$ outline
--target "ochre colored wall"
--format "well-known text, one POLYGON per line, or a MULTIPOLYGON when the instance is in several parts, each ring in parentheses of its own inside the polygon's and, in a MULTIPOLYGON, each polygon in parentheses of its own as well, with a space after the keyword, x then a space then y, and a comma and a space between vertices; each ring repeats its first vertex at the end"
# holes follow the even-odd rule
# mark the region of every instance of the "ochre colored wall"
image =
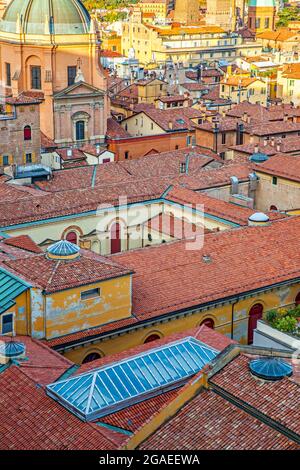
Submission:
POLYGON ((36 338, 45 338, 49 339, 102 325, 120 319, 130 317, 131 313, 131 280, 130 275, 121 277, 78 288, 70 289, 47 295, 47 296, 37 289, 32 289, 31 296, 31 304, 32 310, 31 314, 32 336, 36 338), (88 300, 81 300, 81 292, 95 288, 100 288, 101 292, 100 297, 96 297, 88 300))
MULTIPOLYGON (((180 332, 199 326, 205 318, 209 318, 213 319, 215 323, 215 330, 230 337, 231 333, 232 306, 228 303, 206 311, 192 313, 188 316, 166 322, 135 330, 121 336, 113 337, 87 347, 82 347, 75 350, 69 350, 64 353, 68 358, 76 363, 81 363, 86 356, 92 352, 99 352, 100 355, 108 355, 128 349, 144 343, 145 339, 151 334, 157 334, 162 337, 167 336, 173 333, 180 332)), ((234 339, 244 344, 247 344, 248 336, 248 324, 249 312, 252 306, 257 303, 262 303, 264 307, 264 312, 276 307, 293 304, 296 296, 300 290, 300 283, 292 287, 287 286, 239 301, 234 307, 234 339)))

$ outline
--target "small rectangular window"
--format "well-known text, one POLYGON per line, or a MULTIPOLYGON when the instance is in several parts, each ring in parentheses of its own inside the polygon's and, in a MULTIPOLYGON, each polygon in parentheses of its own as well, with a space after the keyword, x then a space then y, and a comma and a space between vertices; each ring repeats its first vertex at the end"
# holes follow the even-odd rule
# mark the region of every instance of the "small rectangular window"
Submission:
POLYGON ((2 334, 8 334, 13 333, 13 314, 7 314, 2 316, 2 334))
POLYGON ((9 156, 7 155, 3 155, 3 166, 5 166, 9 165, 9 156))
POLYGON ((77 72, 77 67, 75 66, 68 66, 67 70, 68 76, 68 86, 70 86, 74 84, 75 83, 75 79, 77 72))
POLYGON ((222 144, 225 144, 226 142, 226 134, 224 131, 222 134, 222 144))
POLYGON ((86 300, 94 298, 100 297, 100 288, 94 288, 96 289, 92 289, 85 291, 81 292, 81 300, 86 300))
POLYGON ((31 153, 27 153, 26 156, 26 163, 32 163, 32 154, 31 153))
POLYGON ((272 179, 272 183, 273 185, 277 185, 277 177, 274 176, 272 179))
POLYGON ((6 73, 6 86, 11 86, 11 64, 9 63, 5 63, 6 73))
POLYGON ((33 89, 40 90, 41 88, 41 67, 39 66, 32 66, 31 69, 31 88, 33 89))
POLYGON ((128 159, 129 157, 129 151, 125 151, 125 159, 128 159))

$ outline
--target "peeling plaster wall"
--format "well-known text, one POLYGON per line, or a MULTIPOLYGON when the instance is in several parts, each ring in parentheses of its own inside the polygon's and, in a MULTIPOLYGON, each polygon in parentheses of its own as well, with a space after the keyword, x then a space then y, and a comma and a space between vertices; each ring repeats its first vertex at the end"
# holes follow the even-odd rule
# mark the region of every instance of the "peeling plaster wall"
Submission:
MULTIPOLYGON (((99 352, 100 355, 108 355, 128 349, 144 343, 145 340, 149 335, 154 333, 164 337, 177 332, 182 332, 190 328, 198 327, 206 318, 214 319, 215 325, 215 330, 231 338, 232 305, 228 303, 220 306, 210 308, 204 311, 197 311, 187 316, 162 323, 158 323, 141 329, 133 330, 123 335, 108 338, 92 345, 88 343, 85 345, 76 349, 71 349, 65 352, 65 356, 76 363, 82 363, 83 359, 91 352, 99 352)), ((240 301, 234 307, 234 332, 233 339, 243 344, 247 344, 248 338, 248 330, 249 312, 252 306, 257 303, 262 303, 264 307, 264 312, 276 307, 293 304, 297 295, 300 290, 300 283, 293 286, 284 286, 265 293, 255 295, 240 301)))
POLYGON ((45 296, 46 316, 46 338, 49 339, 102 325, 114 321, 131 316, 131 304, 130 275, 74 289, 67 290, 49 295, 45 296), (81 300, 81 292, 96 288, 100 288, 101 296, 85 300, 81 300))
POLYGON ((44 298, 43 294, 41 290, 36 288, 32 288, 31 291, 31 336, 34 338, 41 339, 45 337, 44 333, 45 327, 45 319, 44 302, 44 298))

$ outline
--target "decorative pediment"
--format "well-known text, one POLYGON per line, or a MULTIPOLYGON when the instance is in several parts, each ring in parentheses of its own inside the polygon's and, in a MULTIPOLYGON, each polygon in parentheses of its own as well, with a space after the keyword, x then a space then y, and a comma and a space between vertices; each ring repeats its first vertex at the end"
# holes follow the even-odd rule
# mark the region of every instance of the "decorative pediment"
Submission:
POLYGON ((79 97, 88 96, 92 97, 95 96, 104 96, 105 92, 102 90, 84 82, 78 82, 62 90, 54 95, 54 99, 60 99, 69 98, 74 96, 79 97))

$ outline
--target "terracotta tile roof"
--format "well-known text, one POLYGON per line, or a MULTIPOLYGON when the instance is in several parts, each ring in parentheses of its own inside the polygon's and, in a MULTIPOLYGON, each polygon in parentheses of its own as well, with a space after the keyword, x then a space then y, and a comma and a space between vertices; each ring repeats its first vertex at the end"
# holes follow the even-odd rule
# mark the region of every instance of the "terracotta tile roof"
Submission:
MULTIPOLYGON (((205 390, 201 392, 186 405, 172 418, 162 426, 139 447, 143 450, 223 450, 267 450, 300 449, 295 443, 222 398, 211 391, 205 390)), ((236 377, 233 378, 236 384, 236 377)))
POLYGON ((73 260, 64 261, 51 259, 47 258, 45 254, 38 255, 16 260, 7 260, 3 261, 3 265, 16 274, 34 285, 44 289, 47 293, 51 293, 79 286, 88 285, 100 281, 128 274, 131 271, 101 256, 85 250, 81 250, 81 256, 73 260))
POLYGON ((257 39, 266 39, 276 41, 287 41, 291 39, 297 40, 298 37, 299 39, 299 34, 284 29, 280 29, 276 31, 265 31, 261 33, 258 33, 256 36, 257 39))
POLYGON ((124 57, 119 52, 108 50, 101 50, 100 55, 100 57, 124 57))
POLYGON ((156 109, 149 109, 142 111, 152 120, 165 131, 169 132, 188 129, 189 130, 193 130, 194 126, 191 120, 202 116, 202 112, 193 108, 177 108, 162 110, 154 108, 156 109), (170 121, 172 124, 172 129, 170 129, 169 125, 170 121))
POLYGON ((238 152, 244 153, 250 156, 251 155, 255 153, 256 145, 258 145, 258 151, 267 155, 267 156, 271 156, 276 154, 277 153, 276 148, 276 146, 272 146, 271 144, 263 145, 265 144, 250 143, 246 143, 248 144, 237 145, 231 146, 227 148, 230 149, 234 150, 238 152))
POLYGON ((189 82, 187 82, 180 85, 184 88, 189 91, 204 91, 209 89, 209 85, 201 83, 195 82, 196 83, 189 82))
MULTIPOLYGON (((231 131, 235 131, 237 127, 238 122, 236 119, 228 117, 224 117, 226 118, 220 118, 217 123, 220 132, 231 131)), ((205 131, 212 132, 214 131, 215 123, 214 123, 210 121, 206 121, 201 124, 195 124, 195 128, 201 130, 205 131)))
POLYGON ((246 101, 244 101, 241 103, 236 105, 226 112, 226 116, 239 118, 243 117, 243 116, 246 112, 248 116, 253 117, 257 119, 258 117, 262 120, 269 120, 270 114, 269 110, 259 104, 253 104, 246 101))
POLYGON ((214 187, 226 186, 230 184, 230 176, 236 176, 241 181, 249 181, 249 174, 252 170, 252 165, 248 164, 250 162, 242 163, 231 162, 219 168, 204 168, 196 175, 182 175, 170 182, 173 184, 178 184, 193 190, 202 190, 214 187))
POLYGON ((41 147, 45 149, 51 148, 56 148, 57 146, 57 144, 53 140, 48 137, 41 131, 41 147))
POLYGON ((7 245, 13 246, 19 248, 26 251, 38 254, 42 253, 42 249, 27 235, 21 235, 17 236, 14 236, 3 240, 3 242, 7 245))
POLYGON ((156 99, 158 100, 155 101, 160 101, 166 103, 181 101, 185 101, 187 99, 186 96, 182 95, 170 95, 165 96, 162 96, 156 99))
POLYGON ((210 380, 211 383, 216 385, 238 399, 249 405, 254 409, 259 411, 294 432, 300 435, 300 386, 290 378, 285 378, 279 381, 274 382, 259 380, 252 375, 249 370, 249 361, 253 358, 243 355, 239 355, 225 366, 222 370, 213 376, 210 380))
POLYGON ((114 261, 134 271, 133 280, 133 314, 142 320, 208 303, 269 286, 300 277, 300 240, 298 236, 300 225, 300 217, 294 217, 272 222, 271 226, 257 227, 245 227, 233 230, 206 234, 204 247, 199 249, 199 244, 187 246, 192 241, 180 241, 131 251, 111 256, 114 261), (211 262, 207 263, 202 260, 203 255, 211 256, 211 262), (267 259, 272 259, 272 264, 264 262, 267 259))
POLYGON ((270 158, 265 162, 261 164, 255 166, 256 171, 265 173, 284 178, 294 181, 300 182, 300 158, 295 156, 286 155, 277 155, 270 158))
POLYGON ((0 448, 10 450, 36 450, 40 449, 47 450, 69 450, 73 449, 84 450, 109 450, 118 447, 124 438, 122 435, 90 423, 84 423, 52 399, 46 396, 45 391, 41 388, 18 367, 12 366, 0 374, 1 429, 0 440, 0 448))
MULTIPOLYGON (((165 199, 188 206, 189 205, 196 208, 198 205, 199 209, 203 206, 205 213, 242 225, 248 225, 248 218, 253 214, 254 210, 246 207, 239 206, 235 204, 211 197, 203 193, 198 193, 188 189, 174 186, 166 195, 165 199)), ((270 213, 270 219, 274 214, 276 218, 282 218, 282 215, 275 213, 270 213)))
POLYGON ((277 134, 287 134, 290 132, 296 133, 300 132, 300 123, 292 122, 278 121, 272 122, 264 122, 263 127, 261 123, 253 124, 244 130, 249 133, 260 136, 265 136, 277 134))
POLYGON ((191 238, 195 237, 197 233, 202 234, 204 230, 207 232, 210 230, 205 229, 203 225, 200 226, 189 222, 179 218, 170 216, 170 215, 165 213, 161 213, 148 221, 144 225, 148 226, 150 230, 154 230, 160 234, 170 236, 177 239, 191 238))
POLYGON ((73 160, 84 160, 87 158, 86 157, 82 151, 80 150, 82 149, 75 149, 77 148, 71 149, 64 148, 62 149, 57 149, 56 152, 64 161, 73 160), (71 154, 69 155, 68 156, 68 152, 69 150, 71 154))
MULTIPOLYGON (((28 336, 23 336, 19 335, 14 337, 14 341, 20 342, 24 344, 26 349, 25 355, 26 359, 22 359, 18 360, 18 365, 26 375, 36 382, 42 385, 45 385, 55 381, 70 368, 75 365, 65 357, 51 349, 41 341, 32 338, 28 336)), ((3 336, 5 337, 1 337, 1 341, 10 342, 11 338, 3 336)))
POLYGON ((287 136, 286 138, 275 141, 273 146, 269 141, 267 145, 254 143, 249 143, 241 145, 237 145, 228 147, 230 149, 236 150, 236 151, 244 153, 251 155, 255 152, 256 145, 258 145, 258 150, 268 156, 272 156, 279 153, 291 153, 295 152, 300 151, 300 137, 287 136))
POLYGON ((107 121, 107 136, 110 138, 125 138, 130 137, 130 134, 123 129, 123 127, 115 120, 111 118, 110 117, 107 121))
POLYGON ((243 77, 238 75, 236 76, 229 76, 228 78, 224 78, 220 83, 223 85, 232 86, 238 87, 239 85, 243 87, 247 87, 251 85, 257 81, 264 83, 264 81, 258 78, 243 77))
POLYGON ((19 105, 25 105, 40 104, 44 96, 38 92, 31 92, 27 91, 29 92, 24 92, 20 94, 16 97, 9 97, 5 99, 6 103, 18 106, 19 105))
POLYGON ((100 421, 109 425, 118 427, 131 432, 135 432, 149 419, 161 408, 174 399, 177 395, 179 389, 176 389, 162 394, 141 402, 112 414, 105 417, 100 421))
POLYGON ((300 79, 300 64, 298 63, 290 63, 292 64, 287 64, 283 65, 282 75, 284 78, 295 79, 300 79))

